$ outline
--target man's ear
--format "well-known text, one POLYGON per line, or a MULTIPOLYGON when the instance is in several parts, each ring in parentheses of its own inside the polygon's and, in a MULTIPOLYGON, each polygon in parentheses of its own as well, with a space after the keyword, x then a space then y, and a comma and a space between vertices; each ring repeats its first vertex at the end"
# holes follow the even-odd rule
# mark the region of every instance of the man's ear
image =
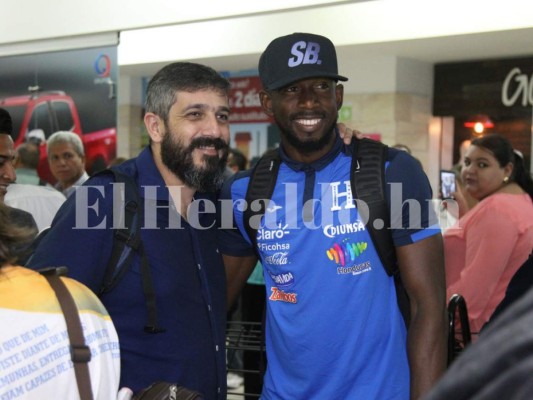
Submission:
POLYGON ((158 143, 161 142, 164 135, 164 124, 160 117, 153 113, 147 112, 144 117, 144 122, 148 133, 152 142, 158 143))
POLYGON ((338 84, 335 88, 335 94, 336 98, 337 110, 340 110, 342 106, 343 102, 343 96, 344 88, 342 84, 338 84))
POLYGON ((264 112, 269 116, 273 117, 272 106, 272 101, 270 93, 264 90, 259 91, 260 102, 264 112))

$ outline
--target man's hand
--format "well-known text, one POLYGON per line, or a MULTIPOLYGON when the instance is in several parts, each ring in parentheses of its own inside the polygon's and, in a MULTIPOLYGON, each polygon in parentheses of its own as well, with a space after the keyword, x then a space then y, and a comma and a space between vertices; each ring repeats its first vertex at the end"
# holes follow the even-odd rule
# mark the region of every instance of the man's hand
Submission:
POLYGON ((355 137, 361 140, 364 136, 360 131, 353 129, 348 128, 344 123, 338 123, 337 126, 339 130, 339 135, 346 145, 350 145, 353 137, 355 137))

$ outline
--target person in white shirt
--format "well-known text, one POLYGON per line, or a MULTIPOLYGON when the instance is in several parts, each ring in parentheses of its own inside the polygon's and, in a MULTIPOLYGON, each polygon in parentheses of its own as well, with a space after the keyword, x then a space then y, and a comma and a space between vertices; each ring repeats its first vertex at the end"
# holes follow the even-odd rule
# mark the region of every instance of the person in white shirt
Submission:
POLYGON ((23 184, 15 183, 8 186, 7 193, 5 197, 5 204, 15 208, 27 211, 32 215, 37 225, 39 232, 50 226, 53 219, 56 213, 66 199, 65 195, 56 189, 50 186, 38 186, 30 184, 23 184))

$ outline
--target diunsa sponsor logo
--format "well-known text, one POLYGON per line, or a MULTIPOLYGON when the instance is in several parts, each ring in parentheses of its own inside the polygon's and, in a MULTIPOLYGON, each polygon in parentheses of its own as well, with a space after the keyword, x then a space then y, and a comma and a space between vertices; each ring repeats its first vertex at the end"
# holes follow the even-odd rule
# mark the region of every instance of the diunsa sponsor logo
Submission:
POLYGON ((354 233, 365 230, 365 227, 362 221, 356 221, 350 224, 336 225, 326 225, 323 229, 323 234, 329 238, 333 238, 336 236, 345 234, 354 233))

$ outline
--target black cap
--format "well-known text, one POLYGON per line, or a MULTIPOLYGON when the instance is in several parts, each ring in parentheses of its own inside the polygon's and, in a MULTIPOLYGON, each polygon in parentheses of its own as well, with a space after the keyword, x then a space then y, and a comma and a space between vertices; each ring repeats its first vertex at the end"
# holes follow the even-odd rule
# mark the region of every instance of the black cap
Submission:
POLYGON ((338 81, 347 81, 347 78, 338 74, 336 51, 332 42, 327 37, 308 33, 294 33, 276 39, 271 42, 261 56, 259 63, 259 75, 264 88, 269 90, 278 89, 299 80, 318 77, 329 78, 338 81))

